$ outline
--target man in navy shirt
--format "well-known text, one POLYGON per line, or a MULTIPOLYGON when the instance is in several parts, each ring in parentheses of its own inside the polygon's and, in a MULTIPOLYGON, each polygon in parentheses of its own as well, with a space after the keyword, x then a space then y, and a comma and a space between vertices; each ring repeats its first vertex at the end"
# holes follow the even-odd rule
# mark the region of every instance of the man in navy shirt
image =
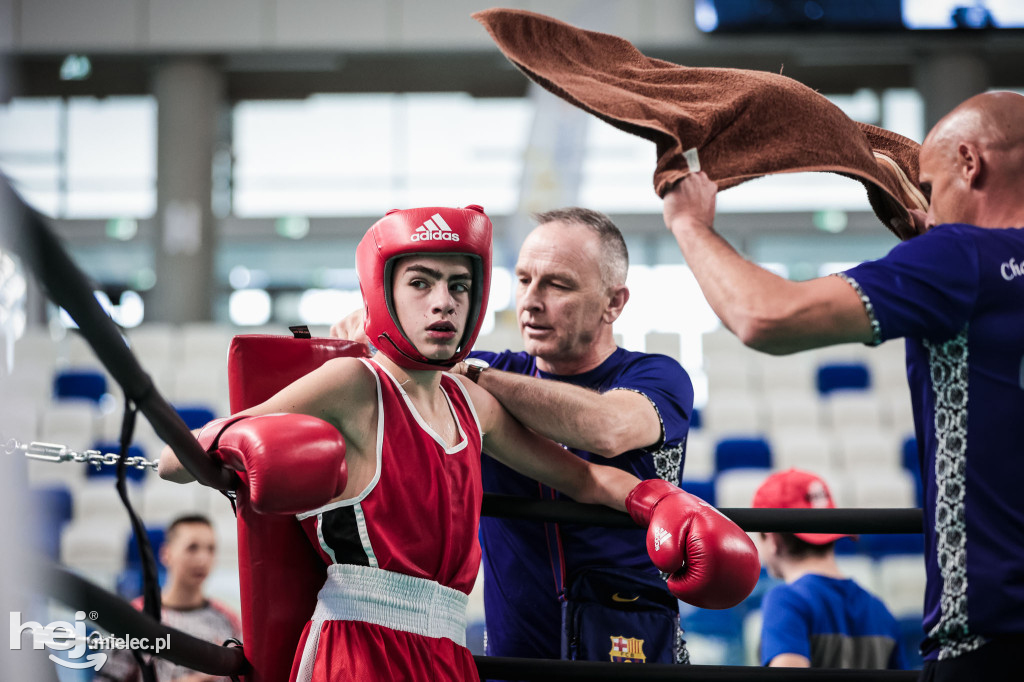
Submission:
MULTIPOLYGON (((904 665, 899 645, 900 633, 898 623, 882 601, 865 590, 853 580, 843 575, 835 559, 835 541, 847 535, 811 533, 772 533, 760 533, 759 553, 770 575, 786 581, 770 590, 763 599, 760 656, 761 664, 770 667, 856 668, 861 669, 902 669, 904 665)), ((828 486, 821 478, 807 471, 790 469, 772 474, 758 488, 752 501, 752 508, 835 508, 828 486)))
MULTIPOLYGON (((603 214, 583 208, 565 208, 535 216, 539 224, 523 242, 516 268, 516 306, 525 352, 472 352, 470 357, 488 366, 459 364, 453 371, 467 374, 496 397, 521 422, 586 459, 624 469, 642 479, 663 478, 676 484, 680 482, 693 399, 691 379, 677 361, 666 356, 626 351, 616 345, 611 328, 630 296, 625 285, 629 255, 620 230, 603 214)), ((659 574, 646 554, 645 531, 481 517, 487 655, 558 659, 561 654, 562 607, 559 591, 581 570, 597 567, 632 568, 656 578, 659 574)), ((485 456, 482 467, 484 491, 538 499, 557 499, 559 494, 485 456)), ((332 335, 361 340, 362 317, 357 312, 332 327, 332 335)), ((686 652, 679 638, 677 660, 685 660, 686 652)))
POLYGON ((973 96, 944 117, 928 135, 920 151, 920 187, 931 198, 928 214, 913 213, 920 234, 898 245, 881 260, 864 263, 840 275, 801 282, 786 281, 745 260, 712 230, 717 187, 702 172, 685 178, 665 196, 664 217, 712 307, 727 326, 748 346, 778 354, 851 341, 873 344, 904 336, 920 463, 925 482, 926 591, 924 609, 924 680, 997 679, 1019 666, 1019 647, 1024 641, 1024 497, 1019 492, 1024 476, 1024 311, 1024 213, 1024 96, 1006 91, 973 96))
MULTIPOLYGON (((679 484, 693 399, 691 380, 678 362, 666 356, 626 351, 616 346, 611 328, 630 296, 625 283, 629 257, 620 231, 605 215, 588 209, 568 208, 537 215, 538 227, 524 240, 516 267, 516 309, 525 352, 474 352, 470 356, 488 362, 488 369, 469 373, 518 419, 586 459, 621 468, 642 479, 661 478, 679 484)), ((481 518, 488 655, 551 658, 560 657, 561 605, 558 598, 559 586, 583 569, 599 566, 628 567, 658 576, 646 553, 643 529, 616 529, 574 524, 552 524, 485 517, 481 518)), ((533 498, 559 498, 558 494, 486 457, 483 474, 484 491, 533 498)))

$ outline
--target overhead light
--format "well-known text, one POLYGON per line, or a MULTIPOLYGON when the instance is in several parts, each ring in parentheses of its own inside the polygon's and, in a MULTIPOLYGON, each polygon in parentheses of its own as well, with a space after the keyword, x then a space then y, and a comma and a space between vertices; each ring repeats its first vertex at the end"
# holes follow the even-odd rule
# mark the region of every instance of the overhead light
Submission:
POLYGON ((109 238, 121 241, 126 241, 130 240, 136 236, 138 232, 138 222, 133 218, 112 218, 106 222, 106 233, 109 238))
POLYGON ((823 210, 814 212, 812 219, 814 225, 820 230, 831 233, 836 234, 844 231, 848 225, 848 216, 845 211, 837 210, 823 210))
POLYGON ((84 55, 69 54, 64 60, 60 68, 60 78, 67 81, 84 80, 90 76, 91 72, 91 63, 88 57, 84 55))
POLYGON ((310 230, 310 222, 308 218, 303 216, 289 216, 278 218, 275 223, 275 230, 279 236, 291 239, 301 239, 307 236, 310 230))

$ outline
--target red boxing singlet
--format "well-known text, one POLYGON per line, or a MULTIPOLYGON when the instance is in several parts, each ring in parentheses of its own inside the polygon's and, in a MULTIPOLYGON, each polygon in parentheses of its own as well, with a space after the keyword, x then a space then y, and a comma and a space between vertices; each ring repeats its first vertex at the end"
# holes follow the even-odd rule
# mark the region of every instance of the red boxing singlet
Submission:
POLYGON ((394 376, 374 362, 362 360, 375 374, 378 387, 377 457, 376 476, 356 498, 334 502, 298 517, 311 542, 328 565, 329 575, 310 626, 303 635, 292 674, 292 680, 369 679, 385 673, 392 679, 476 679, 476 669, 464 644, 464 601, 478 576, 480 557, 478 530, 482 494, 480 472, 482 437, 474 408, 459 381, 443 374, 440 385, 458 425, 459 441, 449 448, 422 419, 394 376), (381 648, 387 643, 387 658, 381 648))

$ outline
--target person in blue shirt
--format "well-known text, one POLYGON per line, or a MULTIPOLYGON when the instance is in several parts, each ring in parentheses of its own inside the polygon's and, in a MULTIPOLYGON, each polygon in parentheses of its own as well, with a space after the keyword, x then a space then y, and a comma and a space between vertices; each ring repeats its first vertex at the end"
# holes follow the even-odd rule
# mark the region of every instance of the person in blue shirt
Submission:
MULTIPOLYGON (((843 575, 835 559, 835 541, 847 535, 839 534, 769 532, 760 534, 759 552, 770 575, 785 581, 766 594, 762 603, 762 621, 760 659, 762 665, 773 667, 855 668, 864 669, 901 669, 905 667, 899 645, 900 633, 898 623, 881 600, 866 591, 853 580, 843 575)), ((770 475, 756 491, 751 506, 755 508, 834 508, 835 504, 824 480, 812 473, 795 468, 770 475)))
MULTIPOLYGON (((490 392, 521 422, 587 460, 624 469, 642 479, 661 478, 680 484, 694 393, 689 376, 676 360, 663 355, 627 351, 616 345, 611 327, 628 301, 628 253, 621 232, 605 214, 575 206, 535 215, 538 225, 523 242, 516 267, 516 311, 525 351, 472 352, 469 358, 479 364, 459 364, 453 371, 466 374, 490 392)), ((562 604, 558 594, 577 574, 594 567, 630 568, 657 579, 660 575, 647 556, 644 531, 486 517, 481 518, 487 655, 557 659, 561 657, 562 604)), ((482 467, 484 491, 536 499, 556 499, 561 496, 485 456, 482 467)), ((332 327, 332 335, 361 341, 362 318, 357 311, 332 327)), ((685 662, 687 655, 677 624, 670 638, 677 643, 676 661, 685 662)))
POLYGON ((729 329, 751 347, 778 355, 847 341, 874 344, 893 338, 905 337, 907 367, 924 488, 926 582, 922 680, 997 679, 1019 667, 1019 649, 1024 640, 1024 497, 1020 493, 1024 462, 1020 454, 1024 436, 1024 207, 1024 95, 992 91, 966 100, 934 125, 920 149, 919 185, 930 201, 927 214, 911 211, 918 234, 893 248, 889 254, 834 276, 799 282, 786 281, 746 260, 713 231, 716 185, 701 172, 687 176, 665 195, 664 217, 711 306, 729 329))

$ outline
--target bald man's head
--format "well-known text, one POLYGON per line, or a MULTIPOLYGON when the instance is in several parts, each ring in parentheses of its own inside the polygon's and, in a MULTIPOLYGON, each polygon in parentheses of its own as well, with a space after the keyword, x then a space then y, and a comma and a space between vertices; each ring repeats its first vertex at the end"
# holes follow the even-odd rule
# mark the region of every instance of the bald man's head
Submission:
POLYGON ((920 152, 920 182, 925 193, 930 195, 928 226, 951 222, 962 222, 988 227, 1017 225, 1024 207, 1019 192, 1020 177, 1024 172, 1024 96, 1009 92, 992 92, 975 96, 965 101, 938 122, 926 138, 920 152))
POLYGON ((1007 151, 1024 149, 1024 95, 1006 91, 984 93, 970 98, 958 106, 937 123, 925 140, 925 144, 955 144, 960 140, 966 140, 994 150, 1007 151))

